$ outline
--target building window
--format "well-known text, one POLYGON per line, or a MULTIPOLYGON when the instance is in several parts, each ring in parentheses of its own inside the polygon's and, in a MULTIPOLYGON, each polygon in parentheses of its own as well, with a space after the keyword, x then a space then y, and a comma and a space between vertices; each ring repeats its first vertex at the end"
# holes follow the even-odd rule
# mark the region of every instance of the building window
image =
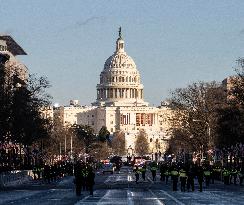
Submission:
POLYGON ((113 124, 113 121, 111 121, 110 124, 113 124))
POLYGON ((111 128, 111 132, 113 132, 113 128, 111 128))

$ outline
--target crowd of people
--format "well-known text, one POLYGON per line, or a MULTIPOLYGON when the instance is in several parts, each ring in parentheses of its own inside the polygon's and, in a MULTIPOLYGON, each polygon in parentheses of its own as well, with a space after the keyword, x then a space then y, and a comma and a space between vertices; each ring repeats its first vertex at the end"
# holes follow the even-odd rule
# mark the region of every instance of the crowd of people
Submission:
POLYGON ((203 189, 203 184, 204 182, 206 187, 209 187, 211 183, 214 184, 215 180, 222 181, 225 185, 236 184, 243 185, 244 177, 244 166, 232 166, 226 167, 214 165, 210 165, 207 163, 200 165, 192 163, 187 164, 179 163, 169 163, 165 162, 158 165, 154 162, 147 168, 145 165, 140 168, 136 166, 134 170, 136 181, 138 184, 140 174, 142 175, 142 179, 145 180, 145 173, 148 169, 151 173, 153 181, 157 180, 156 179, 156 173, 158 169, 160 173, 160 180, 168 184, 170 178, 172 182, 172 190, 177 192, 179 181, 180 183, 180 189, 182 192, 189 191, 195 191, 195 179, 197 179, 199 190, 201 193, 203 189))
POLYGON ((61 161, 51 165, 47 164, 43 165, 39 165, 33 166, 32 173, 33 171, 33 176, 34 180, 38 180, 42 179, 44 182, 49 183, 53 182, 67 175, 73 175, 73 164, 67 161, 61 161))
POLYGON ((79 196, 81 195, 81 191, 89 191, 91 196, 93 196, 93 187, 95 183, 94 178, 95 180, 95 174, 93 170, 93 168, 90 164, 79 161, 75 164, 74 175, 75 177, 74 182, 74 183, 76 187, 76 195, 79 196))

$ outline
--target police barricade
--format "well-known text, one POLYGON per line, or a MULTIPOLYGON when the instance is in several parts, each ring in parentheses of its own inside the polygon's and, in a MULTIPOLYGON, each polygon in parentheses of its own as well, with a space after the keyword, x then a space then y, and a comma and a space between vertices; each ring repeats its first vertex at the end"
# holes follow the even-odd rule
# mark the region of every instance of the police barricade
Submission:
POLYGON ((7 186, 12 186, 21 184, 30 180, 33 178, 33 172, 30 170, 16 170, 12 171, 0 173, 0 188, 3 188, 7 186))

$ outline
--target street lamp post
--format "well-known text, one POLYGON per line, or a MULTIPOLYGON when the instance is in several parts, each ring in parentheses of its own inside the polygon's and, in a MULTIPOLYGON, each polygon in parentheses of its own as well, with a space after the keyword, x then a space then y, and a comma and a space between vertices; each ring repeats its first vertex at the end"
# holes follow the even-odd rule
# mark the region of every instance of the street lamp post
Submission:
MULTIPOLYGON (((195 122, 203 122, 207 125, 207 129, 208 143, 207 141, 208 145, 207 146, 209 150, 212 146, 212 141, 211 132, 211 128, 208 122, 200 120, 192 120, 195 122)), ((204 149, 203 151, 203 146, 202 144, 201 151, 201 153, 202 151, 201 156, 203 160, 203 155, 204 149)))

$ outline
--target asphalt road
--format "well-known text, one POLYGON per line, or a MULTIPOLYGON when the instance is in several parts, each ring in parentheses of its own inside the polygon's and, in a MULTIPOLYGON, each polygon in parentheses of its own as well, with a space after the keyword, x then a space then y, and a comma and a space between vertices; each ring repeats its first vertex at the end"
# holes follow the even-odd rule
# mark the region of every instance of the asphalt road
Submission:
POLYGON ((196 182, 196 192, 173 192, 171 182, 167 185, 159 180, 159 175, 158 173, 156 182, 153 182, 149 171, 147 172, 146 181, 140 179, 139 184, 136 184, 134 174, 130 167, 123 167, 120 172, 117 172, 113 174, 103 174, 99 172, 96 173, 96 182, 94 196, 89 196, 88 192, 82 192, 82 196, 79 197, 75 196, 75 188, 72 182, 74 177, 66 177, 59 181, 48 185, 37 181, 26 184, 20 186, 10 187, 5 190, 0 192, 0 205, 7 204, 30 205, 85 205, 132 205, 160 205, 164 204, 169 205, 180 204, 178 205, 191 204, 208 204, 239 205, 244 204, 244 188, 237 185, 224 186, 221 181, 214 184, 211 184, 209 188, 204 188, 203 192, 199 192, 197 184, 196 182))

